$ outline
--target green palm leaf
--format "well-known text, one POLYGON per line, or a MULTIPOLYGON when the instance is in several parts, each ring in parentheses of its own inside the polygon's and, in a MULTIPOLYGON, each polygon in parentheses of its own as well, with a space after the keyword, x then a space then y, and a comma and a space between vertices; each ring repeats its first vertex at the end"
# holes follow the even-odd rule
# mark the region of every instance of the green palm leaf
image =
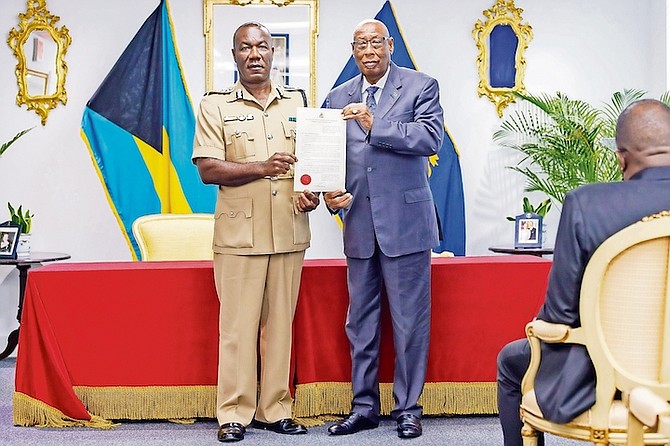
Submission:
POLYGON ((0 146, 0 156, 16 141, 25 134, 31 130, 32 130, 32 128, 28 128, 28 129, 23 130, 18 133, 9 141, 5 143, 0 146))
MULTIPOLYGON (((508 167, 526 177, 525 192, 540 191, 560 204, 568 191, 587 183, 621 180, 621 176, 616 157, 602 142, 602 138, 615 136, 617 117, 625 107, 643 96, 646 92, 639 90, 625 90, 613 94, 609 104, 600 109, 594 107, 584 101, 572 99, 559 91, 555 95, 518 93, 517 97, 533 106, 526 110, 517 110, 502 122, 499 130, 494 133, 493 139, 503 146, 519 152, 523 155, 517 165, 508 167)), ((665 98, 670 102, 670 94, 665 98)))

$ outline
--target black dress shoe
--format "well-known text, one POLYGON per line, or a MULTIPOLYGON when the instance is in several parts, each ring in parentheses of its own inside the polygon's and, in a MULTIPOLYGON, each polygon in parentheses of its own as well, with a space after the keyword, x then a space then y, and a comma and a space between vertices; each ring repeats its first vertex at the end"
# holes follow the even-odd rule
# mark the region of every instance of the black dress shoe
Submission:
POLYGON ((240 423, 234 422, 229 422, 221 425, 218 431, 217 437, 219 442, 231 442, 240 441, 244 439, 244 435, 246 430, 244 426, 240 423))
POLYGON ((346 435, 355 433, 363 430, 377 428, 379 424, 360 414, 352 412, 343 420, 330 426, 328 430, 331 435, 346 435))
POLYGON ((403 414, 397 418, 397 427, 398 437, 403 438, 413 438, 418 437, 422 435, 422 429, 421 422, 420 418, 414 415, 410 414, 403 414))
POLYGON ((295 422, 291 418, 286 418, 273 423, 267 423, 256 420, 253 421, 253 426, 256 428, 268 430, 278 433, 283 434, 295 435, 296 434, 307 434, 307 429, 303 426, 295 422))

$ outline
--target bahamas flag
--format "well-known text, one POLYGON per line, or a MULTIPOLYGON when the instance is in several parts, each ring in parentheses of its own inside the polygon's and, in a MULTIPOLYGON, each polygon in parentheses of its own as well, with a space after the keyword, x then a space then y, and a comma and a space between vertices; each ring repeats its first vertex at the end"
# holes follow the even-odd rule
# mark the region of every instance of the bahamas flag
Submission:
POLYGON ((82 137, 88 146, 111 205, 135 258, 139 258, 139 251, 131 231, 133 221, 140 216, 153 213, 170 213, 213 212, 216 198, 216 187, 202 184, 196 168, 190 161, 196 120, 181 71, 166 0, 162 0, 159 5, 142 26, 87 104, 82 120, 82 137))
MULTIPOLYGON (((434 249, 435 252, 449 251, 457 255, 465 255, 465 218, 463 184, 458 154, 451 137, 445 127, 442 146, 438 156, 431 157, 430 183, 441 225, 442 240, 439 246, 434 249)), ((394 52, 391 58, 396 65, 417 70, 416 66, 403 37, 390 1, 386 1, 375 18, 385 24, 394 40, 394 52)), ((360 74, 352 55, 333 86, 335 87, 360 74)))

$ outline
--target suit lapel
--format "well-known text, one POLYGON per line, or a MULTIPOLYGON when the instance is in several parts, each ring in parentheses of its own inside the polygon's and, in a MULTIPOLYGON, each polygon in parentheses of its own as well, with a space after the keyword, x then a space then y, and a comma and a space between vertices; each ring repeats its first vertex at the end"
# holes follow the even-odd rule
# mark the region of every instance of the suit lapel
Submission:
MULTIPOLYGON (((363 75, 359 74, 356 82, 352 83, 348 91, 349 98, 348 102, 349 104, 354 103, 358 103, 362 102, 362 95, 363 75)), ((357 120, 356 123, 361 131, 366 132, 361 125, 357 120)))
POLYGON ((402 86, 398 69, 394 63, 391 63, 389 70, 390 70, 388 79, 383 89, 375 115, 379 117, 384 117, 390 110, 400 96, 400 90, 402 86))
POLYGON ((348 103, 362 102, 362 88, 363 80, 362 75, 358 75, 357 81, 352 83, 348 91, 349 99, 348 103))

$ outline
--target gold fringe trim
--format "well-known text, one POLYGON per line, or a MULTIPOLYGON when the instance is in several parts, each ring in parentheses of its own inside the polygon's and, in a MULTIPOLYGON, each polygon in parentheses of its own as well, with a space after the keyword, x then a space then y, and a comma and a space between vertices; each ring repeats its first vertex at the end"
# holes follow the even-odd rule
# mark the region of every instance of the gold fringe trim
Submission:
POLYGON ((91 413, 95 413, 107 419, 124 419, 131 420, 154 419, 168 419, 174 422, 188 423, 195 418, 216 418, 216 386, 171 386, 119 387, 99 387, 77 386, 73 388, 76 394, 91 413))
POLYGON ((196 418, 183 418, 181 419, 168 419, 167 421, 175 424, 186 425, 194 424, 196 420, 194 419, 196 418))
MULTIPOLYGON (((21 426, 56 427, 82 426, 107 429, 116 426, 111 420, 130 420, 163 419, 182 424, 191 424, 197 418, 216 418, 216 386, 157 386, 135 387, 99 387, 75 386, 75 393, 92 415, 90 421, 77 420, 66 416, 59 410, 19 392, 14 392, 14 425, 21 426)), ((448 415, 497 414, 496 382, 448 383, 426 383, 419 402, 423 407, 423 415, 448 415)), ((330 421, 335 421, 350 411, 352 396, 351 384, 347 382, 323 382, 297 385, 292 414, 300 423, 308 427, 318 426, 330 421)), ((381 415, 389 415, 394 405, 391 383, 380 383, 381 415)))
POLYGON ((346 414, 350 411, 352 396, 351 383, 343 382, 317 382, 313 383, 296 385, 295 398, 293 412, 297 418, 304 418, 317 416, 327 414, 346 414))
POLYGON ((13 397, 13 425, 20 426, 53 427, 87 427, 105 429, 110 429, 118 425, 96 415, 91 415, 91 420, 78 420, 67 416, 61 411, 27 395, 19 392, 14 392, 13 397))
MULTIPOLYGON (((424 415, 458 415, 481 414, 497 414, 497 388, 495 382, 446 382, 442 383, 426 383, 419 401, 422 406, 424 415)), ((313 420, 313 418, 328 414, 346 414, 350 412, 352 396, 351 383, 345 382, 323 382, 297 385, 296 390, 294 409, 295 416, 302 421, 306 419, 313 420)), ((389 415, 394 405, 391 383, 380 383, 381 415, 389 415)))

